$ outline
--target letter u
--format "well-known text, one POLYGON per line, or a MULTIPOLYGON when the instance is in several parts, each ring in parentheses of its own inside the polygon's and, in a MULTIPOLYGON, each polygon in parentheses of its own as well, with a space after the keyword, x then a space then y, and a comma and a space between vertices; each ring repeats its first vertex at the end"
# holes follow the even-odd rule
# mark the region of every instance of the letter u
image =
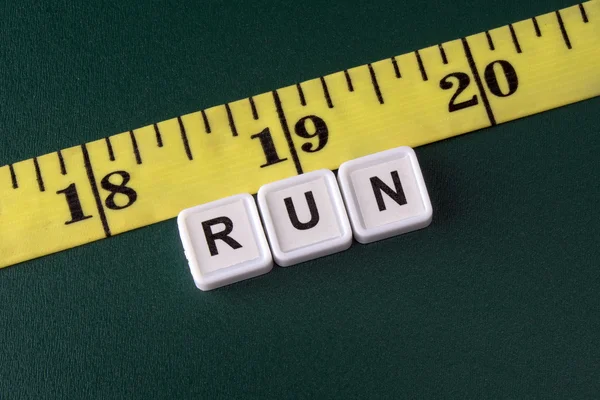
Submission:
POLYGON ((299 220, 291 197, 284 198, 284 201, 288 215, 292 224, 296 229, 301 230, 307 230, 312 228, 316 226, 320 219, 319 214, 312 191, 309 191, 304 193, 308 206, 310 213, 310 220, 307 222, 300 222, 299 220))

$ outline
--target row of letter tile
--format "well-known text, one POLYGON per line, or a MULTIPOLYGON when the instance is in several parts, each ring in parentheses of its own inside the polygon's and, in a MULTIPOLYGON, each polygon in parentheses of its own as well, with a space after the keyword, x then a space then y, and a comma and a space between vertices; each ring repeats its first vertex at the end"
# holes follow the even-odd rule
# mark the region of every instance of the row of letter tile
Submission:
POLYGON ((346 162, 338 169, 338 182, 331 170, 318 170, 264 185, 259 189, 257 197, 258 208, 251 194, 241 194, 184 210, 178 215, 178 225, 185 253, 196 286, 202 290, 209 290, 263 274, 271 270, 274 260, 278 265, 285 267, 345 250, 351 246, 353 235, 360 243, 368 243, 426 227, 431 223, 432 207, 415 153, 410 147, 401 147, 346 162))

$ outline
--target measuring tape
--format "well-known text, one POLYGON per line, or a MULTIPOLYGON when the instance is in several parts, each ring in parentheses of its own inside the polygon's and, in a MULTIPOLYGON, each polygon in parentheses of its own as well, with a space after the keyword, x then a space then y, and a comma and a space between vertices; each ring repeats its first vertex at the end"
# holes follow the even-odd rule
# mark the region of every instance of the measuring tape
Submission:
POLYGON ((255 193, 262 184, 321 168, 336 169, 344 161, 402 145, 419 146, 596 96, 600 94, 600 1, 595 0, 482 33, 318 78, 242 100, 211 108, 6 166, 0 168, 0 267, 6 266, 83 244, 174 217, 182 209, 242 192, 255 193))

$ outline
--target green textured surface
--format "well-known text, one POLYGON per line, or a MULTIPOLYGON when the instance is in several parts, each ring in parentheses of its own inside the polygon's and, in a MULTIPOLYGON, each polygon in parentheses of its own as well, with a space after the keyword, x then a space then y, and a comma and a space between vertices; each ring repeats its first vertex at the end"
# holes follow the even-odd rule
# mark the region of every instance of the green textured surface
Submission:
MULTIPOLYGON (((366 246, 355 243, 349 251, 286 269, 276 268, 268 275, 208 293, 195 289, 179 241, 176 223, 172 220, 0 271, 0 398, 315 398, 446 398, 591 398, 600 395, 600 183, 600 98, 417 149, 434 208, 434 221, 428 229, 366 246)), ((48 152, 232 100, 572 5, 572 1, 380 1, 376 3, 307 1, 285 2, 166 2, 104 1, 91 4, 48 1, 0 5, 2 41, 0 48, 0 165, 48 152)))

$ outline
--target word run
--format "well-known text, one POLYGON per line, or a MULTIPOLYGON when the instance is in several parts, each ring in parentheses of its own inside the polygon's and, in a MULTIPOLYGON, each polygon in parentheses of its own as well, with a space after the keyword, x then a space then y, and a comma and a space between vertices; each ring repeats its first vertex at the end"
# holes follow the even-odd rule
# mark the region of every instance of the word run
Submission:
POLYGON ((353 238, 362 243, 368 243, 426 227, 432 220, 432 206, 415 153, 410 147, 401 147, 346 162, 338 170, 339 185, 331 170, 319 170, 264 185, 258 191, 258 208, 251 194, 241 194, 184 210, 178 215, 178 225, 185 253, 196 287, 205 291, 264 274, 271 270, 274 262, 284 267, 349 249, 353 238))

